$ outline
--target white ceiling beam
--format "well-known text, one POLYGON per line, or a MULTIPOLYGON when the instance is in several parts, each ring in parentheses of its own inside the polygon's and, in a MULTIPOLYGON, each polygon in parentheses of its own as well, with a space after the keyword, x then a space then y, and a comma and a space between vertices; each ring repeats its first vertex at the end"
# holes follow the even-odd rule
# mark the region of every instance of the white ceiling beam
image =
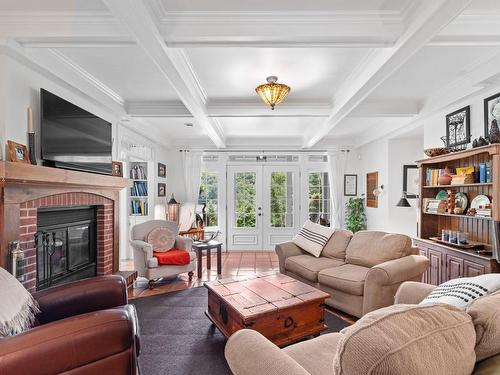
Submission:
POLYGON ((137 43, 146 53, 152 61, 175 90, 186 107, 192 114, 199 126, 203 127, 212 141, 218 147, 225 147, 224 136, 220 127, 207 116, 206 109, 202 94, 197 86, 192 83, 192 77, 186 76, 185 72, 190 67, 183 66, 177 54, 166 46, 164 41, 154 21, 145 4, 142 0, 104 0, 104 2, 111 11, 123 24, 137 43))
POLYGON ((128 115, 132 117, 140 117, 145 118, 149 117, 164 118, 189 118, 194 116, 190 113, 187 109, 182 102, 158 102, 146 101, 144 102, 127 102, 126 108, 128 115))
POLYGON ((381 84, 423 47, 470 4, 472 0, 436 0, 431 2, 419 2, 419 6, 415 11, 410 23, 393 47, 378 51, 353 72, 339 88, 332 101, 334 105, 333 111, 322 128, 316 130, 305 138, 304 147, 308 148, 312 147, 330 132, 381 84))
POLYGON ((367 100, 363 102, 352 111, 349 115, 349 117, 357 117, 364 118, 362 117, 374 118, 372 117, 389 118, 413 117, 419 114, 419 104, 413 100, 385 100, 379 99, 377 100, 367 100))
POLYGON ((286 102, 286 101, 277 106, 273 111, 269 106, 265 105, 261 102, 209 102, 207 108, 209 116, 214 117, 328 117, 331 112, 332 108, 329 103, 308 103, 286 102))

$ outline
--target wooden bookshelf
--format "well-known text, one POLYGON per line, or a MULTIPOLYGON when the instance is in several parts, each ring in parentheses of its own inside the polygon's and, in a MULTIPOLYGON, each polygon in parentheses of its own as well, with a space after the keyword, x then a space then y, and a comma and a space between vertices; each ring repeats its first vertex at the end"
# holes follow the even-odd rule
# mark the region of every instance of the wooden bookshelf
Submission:
POLYGON ((466 251, 457 249, 450 245, 446 245, 429 239, 433 237, 441 237, 441 230, 453 230, 467 233, 469 241, 481 243, 487 251, 493 248, 492 224, 500 220, 500 197, 499 193, 500 161, 500 145, 495 144, 439 156, 418 161, 420 172, 420 197, 419 229, 418 238, 414 240, 415 245, 419 247, 421 253, 429 258, 431 265, 424 277, 424 281, 435 285, 453 278, 472 276, 492 272, 500 272, 500 267, 493 255, 481 255, 474 251, 466 251), (487 195, 492 202, 492 216, 488 217, 461 215, 450 213, 425 213, 422 201, 426 198, 435 198, 438 190, 452 189, 467 194, 469 205, 477 195, 487 195), (455 168, 473 166, 477 171, 481 163, 491 163, 491 182, 450 185, 439 185, 425 186, 426 177, 428 169, 443 169, 447 166, 455 168))

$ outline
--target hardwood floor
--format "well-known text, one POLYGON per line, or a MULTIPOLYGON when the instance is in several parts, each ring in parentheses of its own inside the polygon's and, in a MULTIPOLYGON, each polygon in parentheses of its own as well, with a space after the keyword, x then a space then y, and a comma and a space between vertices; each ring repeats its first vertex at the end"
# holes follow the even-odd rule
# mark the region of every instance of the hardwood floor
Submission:
MULTIPOLYGON (((242 277, 255 275, 255 273, 278 272, 279 270, 278 258, 274 251, 243 251, 239 252, 222 252, 222 277, 242 277)), ((136 281, 133 287, 129 289, 129 298, 132 299, 140 297, 145 297, 177 291, 200 286, 206 281, 217 279, 216 260, 216 255, 212 254, 211 261, 211 270, 206 269, 206 256, 203 257, 203 270, 201 279, 197 278, 196 271, 191 282, 189 282, 187 273, 181 274, 178 278, 171 280, 162 280, 155 284, 154 289, 150 290, 146 279, 140 278, 136 281)), ((358 319, 342 312, 327 307, 326 311, 339 317, 352 324, 358 319)), ((122 261, 120 264, 120 269, 125 271, 134 269, 132 261, 122 261)))

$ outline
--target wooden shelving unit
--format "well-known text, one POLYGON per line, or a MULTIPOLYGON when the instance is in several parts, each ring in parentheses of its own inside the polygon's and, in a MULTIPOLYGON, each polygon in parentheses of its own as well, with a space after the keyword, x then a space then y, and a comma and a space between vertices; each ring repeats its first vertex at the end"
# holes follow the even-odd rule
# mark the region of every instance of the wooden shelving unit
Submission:
POLYGON ((496 225, 495 221, 500 221, 500 196, 499 192, 500 162, 500 145, 495 144, 425 159, 418 162, 420 170, 420 198, 422 207, 422 200, 426 198, 434 198, 440 189, 454 189, 467 195, 469 203, 478 195, 488 195, 492 203, 492 217, 469 216, 464 214, 460 215, 449 213, 425 213, 421 207, 419 215, 419 238, 414 240, 415 245, 419 247, 422 254, 429 258, 431 265, 424 277, 424 281, 436 285, 453 278, 472 276, 485 273, 500 271, 499 263, 492 256, 480 254, 473 250, 464 250, 430 240, 433 237, 440 237, 443 229, 458 231, 467 233, 469 240, 475 242, 483 244, 486 250, 491 250, 493 246, 492 225, 496 225), (492 182, 454 185, 446 185, 424 186, 428 169, 442 169, 447 166, 455 168, 473 166, 478 169, 480 163, 491 163, 492 182))

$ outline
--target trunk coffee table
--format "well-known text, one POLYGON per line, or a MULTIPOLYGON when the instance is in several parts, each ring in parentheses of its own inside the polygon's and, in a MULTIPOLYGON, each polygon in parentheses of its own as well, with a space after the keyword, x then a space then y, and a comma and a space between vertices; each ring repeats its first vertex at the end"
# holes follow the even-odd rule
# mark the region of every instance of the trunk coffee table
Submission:
POLYGON ((221 332, 227 338, 240 329, 246 328, 256 330, 278 346, 284 346, 312 335, 317 335, 327 327, 324 322, 324 300, 330 296, 328 294, 288 276, 277 273, 270 275, 258 276, 242 280, 237 280, 229 278, 204 283, 208 291, 208 309, 205 314, 221 332))

